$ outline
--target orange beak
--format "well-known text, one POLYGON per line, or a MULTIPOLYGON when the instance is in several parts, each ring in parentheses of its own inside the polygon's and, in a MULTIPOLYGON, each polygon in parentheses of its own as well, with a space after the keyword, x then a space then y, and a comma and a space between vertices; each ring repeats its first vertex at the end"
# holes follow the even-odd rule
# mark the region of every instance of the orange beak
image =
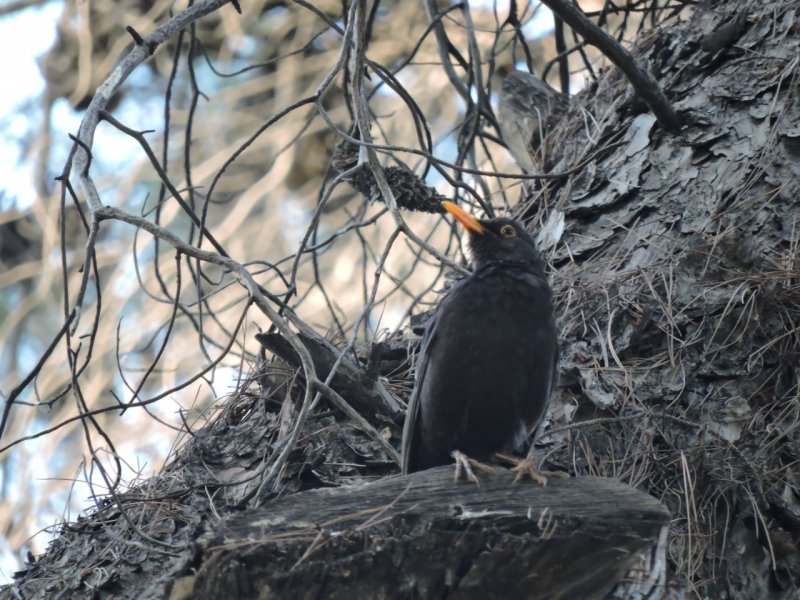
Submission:
POLYGON ((481 234, 486 232, 486 229, 477 218, 465 211, 457 205, 449 201, 443 201, 441 204, 446 211, 453 215, 456 220, 469 231, 472 232, 481 234))

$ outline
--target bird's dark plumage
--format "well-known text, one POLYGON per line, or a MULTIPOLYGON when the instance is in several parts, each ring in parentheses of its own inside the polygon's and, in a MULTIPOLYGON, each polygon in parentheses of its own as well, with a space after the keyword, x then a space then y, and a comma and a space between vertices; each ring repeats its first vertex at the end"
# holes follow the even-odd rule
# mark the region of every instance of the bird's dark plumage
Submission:
POLYGON ((528 438, 543 419, 557 374, 558 348, 551 290, 547 282, 542 259, 531 236, 517 222, 505 218, 480 221, 451 203, 442 203, 468 231, 475 272, 454 285, 441 302, 427 327, 417 365, 416 383, 409 405, 403 436, 403 472, 407 473, 450 463, 451 452, 457 450, 473 458, 489 458, 494 452, 522 451, 528 438))

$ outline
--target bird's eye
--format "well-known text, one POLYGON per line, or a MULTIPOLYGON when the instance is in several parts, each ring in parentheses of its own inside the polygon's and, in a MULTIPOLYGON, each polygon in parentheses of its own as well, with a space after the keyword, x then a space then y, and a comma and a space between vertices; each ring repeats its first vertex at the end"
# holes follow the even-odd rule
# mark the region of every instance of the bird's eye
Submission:
POLYGON ((507 238, 511 238, 515 236, 516 232, 513 226, 509 224, 504 224, 500 229, 500 233, 503 237, 507 238))

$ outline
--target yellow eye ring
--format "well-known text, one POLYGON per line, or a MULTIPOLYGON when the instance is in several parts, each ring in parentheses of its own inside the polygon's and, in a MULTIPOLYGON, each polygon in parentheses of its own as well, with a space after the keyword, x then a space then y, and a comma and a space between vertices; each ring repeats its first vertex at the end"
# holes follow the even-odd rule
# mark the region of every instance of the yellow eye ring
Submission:
POLYGON ((507 238, 511 238, 515 236, 516 232, 513 226, 509 224, 504 224, 500 229, 500 233, 503 237, 507 238))

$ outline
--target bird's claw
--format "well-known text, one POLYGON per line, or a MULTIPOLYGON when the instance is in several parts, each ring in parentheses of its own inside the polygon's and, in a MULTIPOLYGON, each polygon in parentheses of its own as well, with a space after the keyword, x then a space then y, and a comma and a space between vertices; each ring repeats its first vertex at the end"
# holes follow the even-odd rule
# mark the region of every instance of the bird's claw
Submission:
POLYGON ((499 453, 495 453, 495 458, 504 462, 514 465, 510 470, 515 473, 514 484, 518 483, 526 476, 543 487, 547 485, 549 477, 568 478, 569 474, 559 471, 542 471, 536 468, 534 460, 526 457, 521 459, 517 457, 499 453))
POLYGON ((478 478, 474 473, 473 468, 480 471, 491 474, 495 473, 494 468, 469 457, 458 450, 454 450, 451 455, 455 462, 455 470, 454 481, 458 482, 461 478, 463 472, 468 480, 480 486, 480 482, 478 478))

